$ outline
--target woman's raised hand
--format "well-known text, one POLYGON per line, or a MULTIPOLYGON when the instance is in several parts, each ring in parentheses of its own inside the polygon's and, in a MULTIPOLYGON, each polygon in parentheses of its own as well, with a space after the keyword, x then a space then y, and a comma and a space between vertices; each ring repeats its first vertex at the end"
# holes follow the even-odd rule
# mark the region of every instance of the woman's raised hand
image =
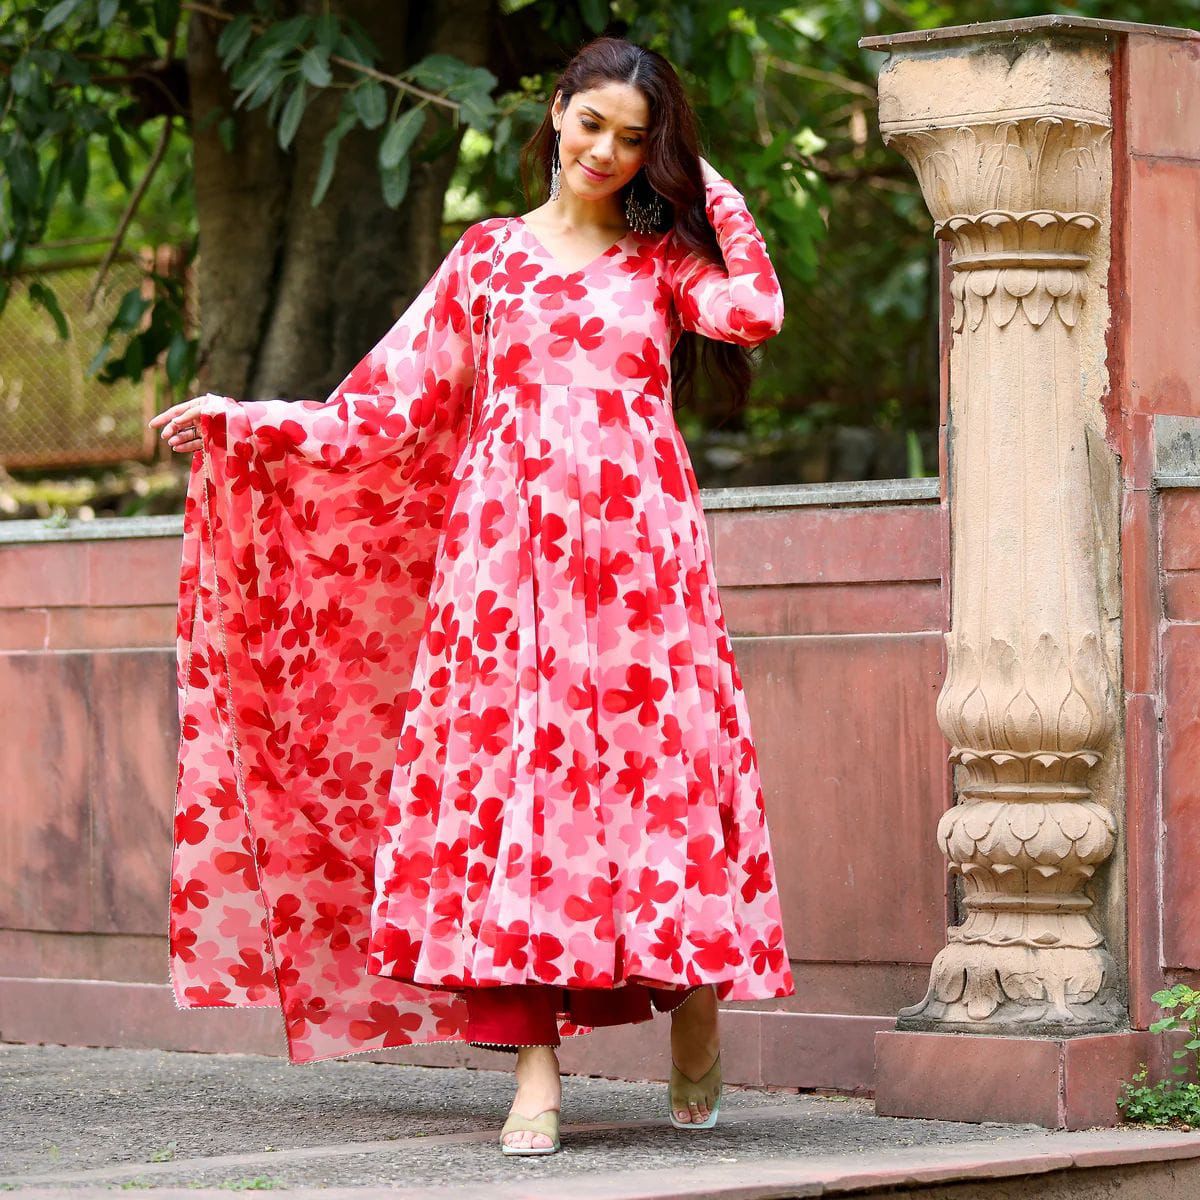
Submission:
POLYGON ((207 393, 172 406, 152 418, 147 424, 153 428, 161 428, 160 436, 168 443, 173 450, 182 453, 191 453, 200 449, 202 445, 198 423, 203 401, 213 394, 207 393))

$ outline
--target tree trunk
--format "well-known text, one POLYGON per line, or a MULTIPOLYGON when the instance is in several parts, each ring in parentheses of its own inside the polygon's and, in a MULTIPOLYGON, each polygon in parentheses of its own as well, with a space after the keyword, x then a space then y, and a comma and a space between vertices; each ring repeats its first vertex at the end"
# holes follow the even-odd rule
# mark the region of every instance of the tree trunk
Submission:
MULTIPOLYGON (((456 162, 453 148, 430 162, 414 166, 408 193, 397 211, 384 204, 376 163, 380 131, 353 130, 342 141, 334 179, 320 207, 312 208, 311 197, 327 131, 336 117, 344 92, 331 88, 309 104, 291 150, 282 152, 262 110, 237 110, 234 152, 225 151, 210 112, 215 106, 231 114, 233 98, 215 50, 224 23, 195 14, 190 23, 188 58, 194 133, 194 166, 200 249, 197 273, 201 316, 200 388, 244 399, 325 397, 413 299, 443 257, 440 239, 444 194, 456 162)), ((381 52, 381 68, 395 73, 430 53, 452 54, 475 66, 486 61, 494 0, 452 0, 434 5, 380 0, 341 0, 336 10, 359 21, 381 52)), ((414 153, 450 118, 439 110, 431 113, 414 153)), ((251 7, 245 0, 230 0, 224 6, 230 13, 251 7)))

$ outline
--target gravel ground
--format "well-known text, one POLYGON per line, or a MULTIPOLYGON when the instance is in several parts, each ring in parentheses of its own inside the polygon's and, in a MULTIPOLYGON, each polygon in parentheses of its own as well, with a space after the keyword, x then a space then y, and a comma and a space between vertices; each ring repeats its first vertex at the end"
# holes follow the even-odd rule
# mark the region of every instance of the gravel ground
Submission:
POLYGON ((487 1185, 536 1176, 538 1182, 564 1177, 619 1175, 630 1170, 769 1162, 776 1159, 936 1146, 992 1145, 1016 1138, 1054 1137, 1033 1126, 963 1124, 875 1117, 869 1100, 824 1097, 781 1090, 726 1089, 718 1128, 705 1135, 676 1132, 665 1121, 665 1085, 570 1077, 564 1086, 564 1153, 543 1159, 504 1159, 495 1142, 514 1089, 509 1072, 394 1066, 358 1060, 326 1062, 300 1067, 272 1058, 142 1051, 0 1045, 0 1187, 76 1187, 345 1188, 397 1186, 438 1189, 452 1181, 467 1194, 486 1194, 487 1185))

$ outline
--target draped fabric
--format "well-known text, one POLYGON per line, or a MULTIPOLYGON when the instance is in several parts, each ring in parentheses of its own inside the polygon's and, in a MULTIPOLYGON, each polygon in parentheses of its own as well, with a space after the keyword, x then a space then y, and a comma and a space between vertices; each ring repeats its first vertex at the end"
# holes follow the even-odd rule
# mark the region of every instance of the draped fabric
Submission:
POLYGON ((280 1006, 294 1062, 465 1036, 464 988, 538 982, 573 989, 714 984, 723 999, 775 998, 792 992, 757 764, 742 686, 720 606, 696 480, 671 408, 669 352, 682 329, 752 345, 777 332, 783 315, 778 282, 741 196, 724 180, 708 185, 708 210, 725 258, 723 268, 689 255, 671 235, 626 234, 582 268, 559 264, 521 218, 485 220, 466 231, 416 301, 324 403, 204 401, 185 517, 178 632, 181 730, 170 924, 172 978, 179 1006, 280 1006), (482 334, 490 278, 490 333, 482 334))

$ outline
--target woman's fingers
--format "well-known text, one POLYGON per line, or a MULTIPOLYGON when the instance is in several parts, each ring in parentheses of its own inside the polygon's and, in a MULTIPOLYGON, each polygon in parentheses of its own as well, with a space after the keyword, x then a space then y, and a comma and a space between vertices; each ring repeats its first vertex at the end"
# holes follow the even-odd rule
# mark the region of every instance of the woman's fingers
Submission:
POLYGON ((178 403, 164 410, 152 418, 148 423, 150 427, 159 428, 195 404, 195 400, 186 400, 178 403))
POLYGON ((198 449, 201 441, 199 427, 201 405, 195 400, 173 406, 157 416, 150 424, 160 426, 160 437, 170 445, 173 450, 187 452, 198 449))

